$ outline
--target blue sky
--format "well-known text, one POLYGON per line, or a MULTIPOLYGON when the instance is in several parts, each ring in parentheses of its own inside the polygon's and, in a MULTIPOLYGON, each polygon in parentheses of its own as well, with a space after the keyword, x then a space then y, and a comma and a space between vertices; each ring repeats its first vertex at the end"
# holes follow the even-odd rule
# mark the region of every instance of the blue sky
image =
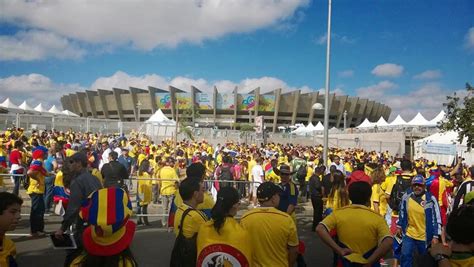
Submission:
MULTIPOLYGON (((325 85, 327 10, 327 1, 310 0, 259 0, 222 1, 214 0, 176 1, 93 1, 86 5, 81 1, 0 1, 0 43, 0 101, 9 96, 17 105, 26 99, 33 106, 41 102, 47 105, 58 104, 61 94, 88 89, 136 86, 141 87, 152 86, 165 87, 170 84, 186 89, 192 84, 206 92, 215 85, 222 91, 230 91, 236 86, 247 91, 259 86, 265 91, 281 87, 285 90, 301 89, 305 91, 321 90, 325 85)), ((333 0, 332 27, 331 90, 339 94, 366 97, 383 102, 393 108, 392 118, 400 113, 408 121, 419 111, 428 119, 433 118, 440 110, 447 94, 463 90, 466 82, 474 83, 474 2, 469 0, 447 1, 363 0, 359 1, 333 0)))

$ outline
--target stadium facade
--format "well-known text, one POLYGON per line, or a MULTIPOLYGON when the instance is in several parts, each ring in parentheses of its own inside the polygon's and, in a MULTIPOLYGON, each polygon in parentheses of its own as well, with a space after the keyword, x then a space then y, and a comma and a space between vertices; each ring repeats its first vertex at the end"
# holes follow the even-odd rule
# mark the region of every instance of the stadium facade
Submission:
MULTIPOLYGON (((284 92, 281 88, 262 94, 259 87, 247 93, 240 93, 237 87, 230 93, 220 93, 215 86, 213 93, 206 93, 193 86, 187 92, 170 85, 167 90, 153 87, 146 89, 131 87, 127 89, 114 88, 110 90, 101 89, 72 93, 61 97, 62 107, 84 117, 115 119, 123 121, 146 121, 156 110, 161 109, 168 117, 176 120, 176 116, 186 119, 194 124, 198 123, 202 126, 217 126, 221 128, 229 128, 235 124, 253 122, 256 116, 263 116, 266 128, 275 132, 281 126, 287 127, 299 123, 307 124, 311 121, 314 125, 319 121, 323 122, 324 110, 312 110, 312 104, 317 103, 324 105, 325 95, 318 92, 303 93, 299 90, 284 92)), ((377 121, 381 116, 387 121, 391 112, 391 108, 384 104, 370 99, 343 95, 329 94, 329 126, 340 128, 344 127, 344 114, 346 110, 347 127, 354 127, 358 125, 366 118, 372 121, 377 121)))

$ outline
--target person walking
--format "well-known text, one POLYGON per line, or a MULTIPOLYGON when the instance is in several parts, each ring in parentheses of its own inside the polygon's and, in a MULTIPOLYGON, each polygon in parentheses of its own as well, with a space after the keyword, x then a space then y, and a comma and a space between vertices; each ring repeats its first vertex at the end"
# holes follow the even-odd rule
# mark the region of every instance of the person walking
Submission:
POLYGON ((336 261, 337 266, 379 266, 379 259, 389 252, 391 248, 393 240, 384 219, 370 208, 371 187, 367 182, 359 181, 351 184, 348 189, 351 204, 336 210, 328 216, 317 226, 316 231, 321 240, 333 250, 337 256, 336 261), (337 239, 333 239, 330 232, 335 230, 337 234, 337 239))
POLYGON ((251 178, 252 176, 251 184, 252 200, 253 206, 257 206, 257 189, 259 185, 265 181, 264 175, 264 171, 262 165, 262 159, 258 156, 255 161, 255 165, 252 167, 251 172, 251 178))
MULTIPOLYGON (((159 175, 160 191, 164 214, 168 214, 171 206, 172 199, 177 189, 177 183, 179 182, 179 178, 175 169, 174 168, 174 158, 168 157, 166 161, 166 165, 160 170, 159 175)), ((169 215, 165 215, 162 219, 162 226, 166 228, 168 220, 167 216, 169 215)))
POLYGON ((45 192, 44 197, 45 207, 45 211, 46 213, 50 213, 53 205, 53 195, 54 187, 55 174, 54 172, 58 169, 58 165, 56 159, 56 154, 54 150, 50 149, 48 151, 48 155, 45 161, 44 162, 44 166, 47 172, 49 173, 53 173, 54 175, 49 175, 45 177, 45 192))
POLYGON ((309 181, 309 189, 313 211, 313 216, 312 231, 315 232, 316 227, 322 220, 323 210, 322 187, 321 176, 324 172, 321 167, 316 167, 312 176, 309 181))
POLYGON ((264 266, 281 267, 294 266, 297 256, 297 248, 299 244, 296 227, 294 222, 290 215, 277 209, 280 199, 281 188, 271 182, 263 182, 257 189, 257 197, 261 206, 253 209, 245 213, 241 219, 241 224, 243 228, 249 232, 252 246, 253 244, 252 263, 255 266, 264 266))
POLYGON ((82 246, 82 235, 84 228, 84 221, 79 217, 79 213, 82 203, 87 200, 89 195, 97 190, 102 188, 102 185, 98 179, 87 171, 88 162, 86 154, 82 152, 77 152, 65 160, 69 160, 70 170, 75 174, 69 186, 70 192, 69 200, 60 228, 55 232, 55 236, 61 239, 64 233, 74 224, 73 233, 77 245, 77 249, 67 251, 65 262, 65 266, 68 266, 79 252, 81 252, 82 246))
POLYGON ((211 220, 205 223, 201 226, 197 236, 197 265, 202 267, 215 266, 219 264, 226 266, 225 262, 228 262, 235 266, 235 262, 242 266, 251 266, 252 252, 252 245, 249 233, 245 230, 242 227, 234 218, 239 208, 239 193, 234 187, 224 187, 217 193, 217 201, 211 212, 211 220))
POLYGON ((290 166, 286 165, 287 164, 283 164, 279 167, 278 171, 280 178, 280 182, 279 186, 281 187, 282 191, 280 195, 280 200, 277 209, 288 214, 292 217, 296 225, 296 215, 295 210, 297 205, 298 199, 298 190, 296 185, 290 178, 293 173, 290 169, 290 166))
POLYGON ((45 204, 44 200, 45 186, 45 176, 49 175, 44 166, 44 152, 39 149, 32 152, 33 160, 28 170, 27 174, 30 179, 29 185, 27 189, 27 193, 31 199, 30 225, 31 235, 33 237, 38 237, 44 235, 44 222, 45 204))
POLYGON ((420 255, 426 253, 427 247, 431 244, 435 244, 440 241, 441 231, 441 225, 442 225, 439 205, 437 200, 430 192, 425 190, 425 182, 423 176, 417 174, 412 180, 411 190, 404 195, 400 206, 399 219, 397 225, 397 236, 402 237, 401 262, 401 267, 411 267, 413 263, 413 253, 416 249, 420 255))
POLYGON ((152 183, 150 173, 150 164, 148 160, 143 160, 138 170, 138 178, 144 180, 138 180, 137 185, 137 215, 146 215, 144 216, 140 216, 138 220, 137 224, 140 225, 144 223, 146 226, 150 225, 147 217, 148 211, 147 213, 148 206, 152 200, 152 183))

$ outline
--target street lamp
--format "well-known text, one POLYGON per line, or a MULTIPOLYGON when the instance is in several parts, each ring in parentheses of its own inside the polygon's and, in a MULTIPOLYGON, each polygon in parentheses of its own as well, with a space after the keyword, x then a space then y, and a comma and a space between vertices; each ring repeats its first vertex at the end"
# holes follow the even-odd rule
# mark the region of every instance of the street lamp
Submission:
POLYGON ((347 126, 347 120, 346 122, 347 116, 347 110, 344 110, 343 117, 344 115, 344 132, 346 130, 347 126))
POLYGON ((323 158, 325 166, 328 166, 327 162, 328 154, 328 139, 329 117, 329 102, 330 80, 330 55, 331 33, 331 12, 332 0, 328 0, 328 21, 327 36, 326 71, 326 80, 325 93, 324 116, 324 139, 323 158))
POLYGON ((137 112, 137 121, 140 122, 140 113, 141 109, 140 109, 142 104, 139 100, 136 104, 137 112))
MULTIPOLYGON (((323 140, 323 159, 324 165, 328 166, 327 165, 328 147, 328 118, 326 118, 327 110, 327 105, 325 106, 319 103, 315 103, 312 105, 312 109, 315 110, 323 110, 323 108, 325 113, 324 120, 323 140)), ((326 94, 326 99, 328 98, 328 94, 326 94)))

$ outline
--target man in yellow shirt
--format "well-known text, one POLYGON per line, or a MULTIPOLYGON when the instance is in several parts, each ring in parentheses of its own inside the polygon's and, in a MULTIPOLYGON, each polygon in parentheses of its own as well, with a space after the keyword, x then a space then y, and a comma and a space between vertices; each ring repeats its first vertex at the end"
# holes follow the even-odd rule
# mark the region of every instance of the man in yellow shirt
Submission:
POLYGON ((23 200, 16 195, 6 192, 0 192, 0 259, 0 266, 10 267, 17 266, 15 258, 16 254, 16 248, 14 242, 5 236, 6 231, 14 231, 19 222, 21 217, 20 215, 21 207, 23 200))
POLYGON ((316 231, 319 236, 325 244, 329 246, 338 256, 337 263, 347 263, 368 264, 368 266, 378 263, 380 258, 384 256, 391 248, 393 241, 388 228, 383 218, 378 214, 370 209, 371 186, 367 182, 361 181, 352 183, 349 187, 349 197, 352 204, 336 210, 327 217, 317 226, 316 231), (337 235, 337 242, 330 236, 329 232, 336 229, 337 235))
POLYGON ((257 197, 261 206, 253 209, 247 212, 241 217, 241 226, 248 231, 254 248, 252 256, 252 261, 254 266, 271 266, 273 267, 294 266, 297 256, 297 247, 299 243, 295 224, 291 216, 276 209, 280 201, 281 188, 271 182, 263 182, 257 189, 257 197))
POLYGON ((181 204, 176 212, 174 222, 174 232, 177 237, 181 227, 183 232, 184 237, 191 238, 196 235, 201 225, 207 221, 207 217, 200 211, 197 208, 198 205, 203 202, 205 189, 203 183, 197 178, 188 178, 182 181, 180 185, 179 190, 180 195, 184 202, 181 204), (182 218, 183 214, 187 209, 191 209, 187 214, 183 220, 182 218))
MULTIPOLYGON (((160 193, 163 207, 164 211, 164 214, 168 214, 169 212, 172 199, 177 189, 177 183, 179 182, 179 178, 176 171, 173 167, 174 167, 174 159, 170 157, 166 161, 166 165, 160 170, 158 179, 164 179, 160 181, 160 193)), ((167 215, 164 215, 162 221, 162 225, 165 226, 167 225, 167 215)))

